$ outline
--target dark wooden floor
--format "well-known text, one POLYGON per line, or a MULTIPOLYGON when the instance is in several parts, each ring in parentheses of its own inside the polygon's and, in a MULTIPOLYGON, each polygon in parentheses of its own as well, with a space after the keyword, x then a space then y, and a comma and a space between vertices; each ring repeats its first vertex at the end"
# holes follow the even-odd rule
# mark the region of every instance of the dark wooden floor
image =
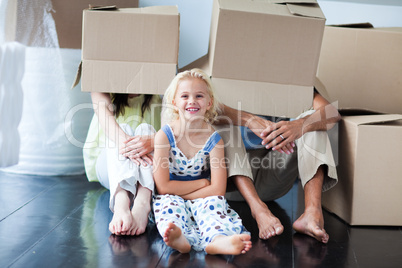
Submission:
POLYGON ((117 237, 110 234, 108 224, 112 216, 108 208, 109 193, 96 183, 88 183, 85 176, 59 177, 49 177, 18 175, 0 172, 0 267, 338 267, 402 267, 402 227, 350 227, 335 216, 324 211, 325 227, 330 235, 330 241, 326 246, 306 236, 292 232, 291 223, 301 214, 298 206, 299 188, 296 184, 288 194, 275 202, 268 203, 269 207, 280 219, 285 227, 285 232, 281 236, 265 241, 258 239, 258 230, 247 205, 242 202, 230 202, 231 206, 237 210, 242 217, 245 225, 252 234, 253 248, 248 254, 237 256, 207 256, 203 253, 192 252, 184 255, 174 252, 164 245, 154 225, 149 224, 146 234, 136 237, 117 237))

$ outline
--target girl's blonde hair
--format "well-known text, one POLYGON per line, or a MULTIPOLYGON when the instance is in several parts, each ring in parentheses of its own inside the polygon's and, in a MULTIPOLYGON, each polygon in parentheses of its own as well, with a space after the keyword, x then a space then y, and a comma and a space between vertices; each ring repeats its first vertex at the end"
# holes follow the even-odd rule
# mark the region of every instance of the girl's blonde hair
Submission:
POLYGON ((181 81, 192 78, 196 78, 200 79, 204 81, 207 87, 207 91, 210 97, 212 103, 210 109, 206 111, 205 118, 205 122, 213 123, 216 119, 218 115, 221 111, 221 105, 215 94, 215 90, 210 78, 203 70, 195 68, 190 70, 184 71, 176 75, 176 76, 172 81, 166 91, 163 98, 163 104, 164 108, 163 115, 165 121, 177 120, 179 118, 179 114, 177 110, 173 106, 173 101, 175 97, 178 87, 181 81))

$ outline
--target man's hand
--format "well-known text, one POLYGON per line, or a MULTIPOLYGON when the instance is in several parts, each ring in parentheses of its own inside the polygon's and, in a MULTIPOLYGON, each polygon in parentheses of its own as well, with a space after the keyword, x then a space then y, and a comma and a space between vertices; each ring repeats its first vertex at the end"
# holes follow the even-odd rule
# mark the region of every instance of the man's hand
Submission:
POLYGON ((268 127, 261 133, 261 138, 263 139, 262 143, 267 149, 272 148, 272 150, 275 150, 289 154, 294 152, 293 147, 295 147, 294 141, 300 138, 303 134, 303 129, 304 119, 298 119, 293 121, 281 121, 277 123, 273 123, 268 127))
POLYGON ((294 152, 293 147, 295 147, 294 141, 301 137, 302 133, 301 129, 302 129, 303 122, 297 120, 289 122, 290 121, 281 121, 277 123, 274 123, 268 120, 262 118, 258 116, 254 116, 253 118, 247 121, 246 126, 255 133, 255 134, 263 139, 262 145, 266 145, 267 149, 271 148, 280 152, 283 153, 289 154, 294 152))

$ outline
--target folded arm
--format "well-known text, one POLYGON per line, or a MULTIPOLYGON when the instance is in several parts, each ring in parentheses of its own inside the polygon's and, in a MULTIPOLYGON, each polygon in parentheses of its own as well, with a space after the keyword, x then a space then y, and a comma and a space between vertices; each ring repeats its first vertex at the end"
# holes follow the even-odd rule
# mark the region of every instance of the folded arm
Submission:
POLYGON ((211 180, 210 185, 199 189, 189 194, 180 196, 184 199, 191 200, 199 198, 204 198, 210 196, 224 195, 226 191, 227 177, 226 165, 224 155, 224 144, 222 138, 210 153, 210 160, 211 180))
POLYGON ((191 193, 209 185, 210 183, 207 179, 203 179, 192 181, 180 181, 170 180, 169 171, 169 154, 170 146, 169 141, 165 133, 161 130, 155 135, 155 144, 153 174, 157 192, 162 195, 167 194, 183 196, 191 193))

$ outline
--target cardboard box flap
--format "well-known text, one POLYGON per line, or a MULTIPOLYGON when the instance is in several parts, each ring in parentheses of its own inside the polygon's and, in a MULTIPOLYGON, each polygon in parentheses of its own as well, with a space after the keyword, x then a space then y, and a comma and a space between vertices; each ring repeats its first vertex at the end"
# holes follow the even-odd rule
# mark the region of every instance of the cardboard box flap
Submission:
POLYGON ((317 4, 317 1, 315 0, 270 0, 266 1, 269 2, 279 4, 317 4))
POLYGON ((311 4, 307 5, 297 4, 287 4, 288 7, 290 12, 294 15, 302 16, 307 17, 320 18, 325 19, 325 15, 324 14, 320 8, 318 4, 311 4))
POLYGON ((119 8, 118 9, 116 5, 112 5, 110 6, 91 6, 87 9, 93 11, 116 11, 124 13, 134 13, 151 14, 172 15, 176 15, 178 12, 178 7, 176 6, 153 6, 138 8, 119 8))
POLYGON ((285 1, 277 0, 271 0, 267 2, 278 4, 286 4, 291 14, 301 16, 319 18, 325 18, 325 16, 319 6, 316 0, 289 0, 285 1))
POLYGON ((357 125, 361 125, 374 124, 382 123, 399 120, 402 120, 402 115, 398 114, 384 114, 380 115, 374 115, 354 116, 344 116, 343 119, 353 123, 357 125))
POLYGON ((346 24, 342 24, 328 25, 332 27, 336 27, 353 28, 374 28, 374 27, 371 23, 367 22, 363 22, 365 23, 356 23, 346 24))
POLYGON ((260 13, 282 15, 287 15, 285 16, 294 15, 318 18, 325 18, 325 17, 316 1, 314 0, 295 0, 285 1, 271 0, 259 1, 247 0, 249 1, 241 0, 231 0, 233 1, 225 0, 219 0, 220 7, 224 9, 235 11, 248 12, 260 13))
POLYGON ((92 10, 117 10, 117 6, 116 5, 106 6, 95 6, 89 5, 89 8, 87 9, 92 10))

